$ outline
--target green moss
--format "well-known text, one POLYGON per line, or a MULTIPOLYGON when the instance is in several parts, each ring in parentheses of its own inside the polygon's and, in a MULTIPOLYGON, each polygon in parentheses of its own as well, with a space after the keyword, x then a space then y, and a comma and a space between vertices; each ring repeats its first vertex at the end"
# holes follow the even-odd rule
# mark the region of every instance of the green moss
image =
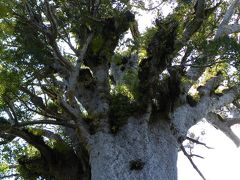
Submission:
POLYGON ((138 72, 134 70, 130 70, 126 71, 124 76, 123 79, 129 92, 132 94, 132 101, 133 99, 135 100, 140 97, 139 96, 138 90, 139 86, 138 72))
POLYGON ((73 150, 69 147, 69 145, 64 142, 53 140, 53 149, 57 151, 58 152, 63 153, 61 154, 65 154, 70 153, 68 152, 73 150))
POLYGON ((56 102, 52 102, 54 101, 50 102, 47 104, 48 111, 49 110, 54 113, 58 113, 59 107, 56 102))
POLYGON ((198 103, 200 100, 200 96, 198 94, 191 96, 193 95, 188 94, 186 97, 187 102, 191 107, 195 107, 198 103))
POLYGON ((31 171, 27 169, 23 166, 19 166, 17 169, 19 173, 23 179, 34 180, 39 177, 39 174, 31 172, 31 171))
POLYGON ((134 96, 133 94, 129 89, 127 85, 119 85, 115 87, 113 95, 122 95, 128 98, 130 100, 128 101, 132 101, 134 100, 134 96))
POLYGON ((104 38, 103 40, 102 36, 99 35, 95 37, 92 42, 92 49, 94 53, 95 54, 96 54, 102 49, 104 42, 104 38))
POLYGON ((185 84, 192 83, 192 81, 185 76, 182 76, 181 79, 181 84, 185 84))
POLYGON ((28 128, 28 132, 34 135, 38 136, 42 136, 43 134, 43 130, 42 129, 32 128, 28 128))

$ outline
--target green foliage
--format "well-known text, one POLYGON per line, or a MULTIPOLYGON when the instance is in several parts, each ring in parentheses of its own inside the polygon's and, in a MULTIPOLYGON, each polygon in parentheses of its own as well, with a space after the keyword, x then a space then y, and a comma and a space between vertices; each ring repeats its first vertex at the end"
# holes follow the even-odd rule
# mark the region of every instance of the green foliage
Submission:
POLYGON ((122 127, 127 123, 128 119, 130 116, 134 115, 134 112, 136 112, 137 108, 136 102, 133 100, 133 96, 132 95, 125 86, 119 86, 111 95, 110 101, 109 120, 111 131, 113 133, 117 133, 120 129, 122 127))
POLYGON ((47 108, 52 112, 56 114, 58 113, 60 109, 57 103, 55 102, 50 102, 47 104, 47 108))
POLYGON ((17 166, 17 170, 24 179, 26 179, 33 180, 37 178, 41 175, 40 173, 36 173, 37 171, 39 171, 37 170, 43 168, 38 166, 38 163, 41 164, 40 162, 41 156, 38 150, 34 147, 30 145, 28 145, 20 152, 22 153, 18 155, 18 161, 19 165, 17 166), (33 163, 34 162, 36 163, 33 163))
POLYGON ((124 75, 123 79, 126 87, 129 92, 128 95, 129 93, 128 97, 132 100, 135 100, 139 98, 138 88, 139 84, 138 73, 136 70, 127 70, 124 75))
POLYGON ((38 178, 38 177, 42 175, 41 173, 37 173, 39 169, 40 171, 42 168, 43 167, 39 166, 40 162, 40 157, 38 156, 29 157, 25 156, 23 156, 18 160, 19 162, 19 167, 18 165, 17 170, 24 179, 34 180, 38 178))
POLYGON ((121 53, 116 53, 112 56, 111 61, 112 62, 116 64, 121 64, 122 60, 122 58, 125 56, 121 53))
POLYGON ((115 87, 113 95, 114 93, 118 94, 121 94, 125 96, 130 100, 133 101, 134 99, 134 97, 132 93, 126 85, 119 85, 115 87))
POLYGON ((18 72, 11 71, 1 68, 0 69, 0 107, 4 106, 5 102, 7 102, 11 99, 15 98, 19 89, 19 88, 21 81, 21 74, 17 73, 18 72))
POLYGON ((228 62, 232 60, 238 60, 240 57, 240 46, 238 42, 237 42, 235 38, 227 37, 229 36, 225 36, 223 37, 218 39, 214 41, 209 41, 208 43, 206 42, 202 47, 204 50, 204 55, 205 53, 207 57, 211 57, 216 55, 216 54, 221 57, 219 57, 220 60, 228 62))
POLYGON ((155 27, 148 28, 142 36, 139 41, 140 41, 141 46, 143 50, 142 51, 146 50, 147 49, 149 44, 154 36, 158 30, 158 27, 153 26, 155 27))
POLYGON ((186 98, 187 98, 187 100, 188 104, 192 107, 196 106, 200 100, 201 97, 200 97, 199 93, 194 93, 196 94, 190 93, 192 94, 188 94, 186 98))
POLYGON ((70 146, 66 143, 62 141, 60 141, 52 140, 53 147, 52 148, 58 152, 62 154, 68 154, 70 150, 72 153, 72 150, 70 146))
POLYGON ((104 40, 102 37, 103 36, 97 36, 93 39, 92 43, 92 47, 94 54, 96 54, 100 51, 103 46, 104 40))
POLYGON ((37 66, 45 64, 51 65, 52 62, 53 64, 53 56, 48 46, 45 44, 47 40, 45 36, 40 32, 36 31, 33 26, 29 25, 29 23, 20 21, 16 23, 15 29, 18 33, 15 41, 22 45, 16 50, 15 54, 17 59, 18 59, 24 63, 28 63, 28 65, 37 66))
POLYGON ((4 163, 0 163, 0 173, 4 173, 8 171, 9 169, 9 168, 8 164, 4 163))
POLYGON ((22 151, 24 155, 22 156, 28 156, 26 157, 33 158, 41 156, 40 155, 39 151, 33 146, 31 145, 29 145, 25 147, 22 151))

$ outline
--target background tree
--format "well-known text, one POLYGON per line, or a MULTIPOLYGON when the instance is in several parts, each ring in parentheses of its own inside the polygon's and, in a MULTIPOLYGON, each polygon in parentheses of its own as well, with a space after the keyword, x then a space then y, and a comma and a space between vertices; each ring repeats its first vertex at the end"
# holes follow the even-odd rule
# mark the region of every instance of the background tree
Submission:
MULTIPOLYGON (((239 41, 238 37, 239 25, 239 1, 228 2, 199 0, 195 1, 160 2, 156 5, 150 0, 148 8, 144 1, 112 0, 31 0, 13 1, 1 0, 0 5, 0 34, 1 38, 0 59, 0 106, 1 112, 0 125, 1 151, 0 170, 3 177, 15 176, 26 179, 44 178, 49 179, 91 179, 95 180, 116 179, 156 179, 173 180, 177 179, 177 154, 180 149, 190 158, 181 142, 187 139, 195 143, 200 143, 187 135, 189 128, 204 118, 221 130, 239 147, 240 140, 231 130, 232 125, 239 123, 239 97, 240 91, 238 70, 239 66, 239 41), (144 34, 140 34, 135 16, 139 9, 157 12, 157 17, 153 27, 147 30, 144 34), (166 17, 161 15, 163 6, 173 4, 173 12, 166 17), (133 38, 125 40, 124 36, 129 29, 133 38)), ((199 174, 204 178, 200 171, 195 167, 199 174)))

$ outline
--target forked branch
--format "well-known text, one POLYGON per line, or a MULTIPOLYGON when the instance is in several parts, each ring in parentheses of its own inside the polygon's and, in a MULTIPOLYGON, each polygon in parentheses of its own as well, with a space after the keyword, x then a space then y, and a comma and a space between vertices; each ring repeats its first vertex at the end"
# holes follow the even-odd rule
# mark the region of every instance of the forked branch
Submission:
POLYGON ((181 143, 180 147, 183 152, 183 153, 188 159, 192 165, 193 167, 202 178, 203 180, 207 180, 206 179, 197 166, 193 161, 192 158, 192 156, 188 154, 183 145, 181 143))

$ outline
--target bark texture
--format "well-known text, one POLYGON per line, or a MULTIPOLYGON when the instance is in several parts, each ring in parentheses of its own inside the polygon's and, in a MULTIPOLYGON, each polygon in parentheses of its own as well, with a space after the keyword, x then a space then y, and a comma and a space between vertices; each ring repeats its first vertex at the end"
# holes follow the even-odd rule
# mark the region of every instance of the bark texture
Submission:
POLYGON ((177 180, 177 169, 176 165, 177 159, 177 144, 174 137, 172 135, 168 123, 164 122, 160 122, 156 124, 149 124, 140 119, 136 119, 132 118, 123 128, 123 130, 116 135, 109 134, 100 132, 95 135, 92 142, 90 153, 90 159, 92 180, 104 180, 108 179, 115 180, 157 180, 177 180))

